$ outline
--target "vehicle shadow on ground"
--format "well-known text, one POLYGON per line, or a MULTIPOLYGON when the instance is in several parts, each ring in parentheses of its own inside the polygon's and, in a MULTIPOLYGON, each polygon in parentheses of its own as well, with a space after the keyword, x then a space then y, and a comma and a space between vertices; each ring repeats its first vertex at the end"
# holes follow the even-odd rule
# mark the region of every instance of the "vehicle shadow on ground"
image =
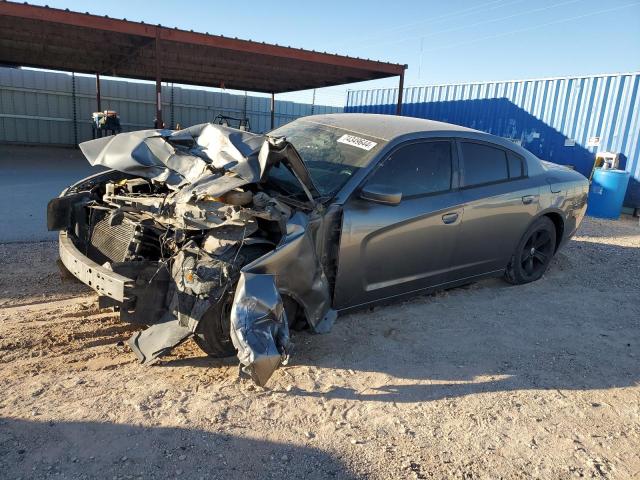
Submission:
POLYGON ((239 362, 236 356, 221 358, 215 358, 207 356, 201 356, 197 357, 170 358, 170 359, 162 358, 158 364, 153 366, 156 368, 171 367, 206 368, 217 368, 238 366, 239 362))
POLYGON ((358 479, 343 463, 326 452, 316 448, 296 446, 184 428, 151 427, 91 422, 37 422, 5 418, 0 418, 0 464, 5 478, 37 478, 53 476, 64 478, 170 478, 178 476, 186 478, 237 478, 250 479, 289 478, 293 472, 297 478, 317 479, 330 478, 358 479))
POLYGON ((340 318, 331 334, 324 336, 301 335, 293 362, 297 364, 312 365, 341 372, 345 378, 355 371, 363 380, 339 379, 333 388, 316 391, 293 388, 288 394, 359 400, 394 402, 422 402, 488 392, 538 389, 555 390, 593 390, 635 386, 640 382, 640 302, 636 301, 640 282, 633 273, 640 261, 640 249, 580 241, 572 246, 586 253, 579 265, 560 253, 543 279, 528 285, 514 286, 495 279, 370 312, 360 312, 340 318), (630 280, 625 284, 619 282, 614 286, 602 284, 599 275, 605 264, 630 280))
MULTIPOLYGON (((601 283, 600 274, 604 267, 630 271, 640 260, 640 249, 581 241, 572 247, 582 251, 579 264, 562 253, 557 256, 545 277, 537 282, 521 286, 512 286, 499 279, 490 279, 472 285, 339 317, 331 333, 324 335, 313 335, 306 332, 293 332, 295 346, 290 368, 293 376, 297 365, 316 367, 331 380, 317 382, 317 388, 305 389, 295 385, 285 390, 279 385, 270 388, 291 395, 388 402, 422 402, 489 392, 538 389, 555 390, 593 390, 636 385, 640 380, 640 303, 633 300, 640 288, 640 281, 630 272, 631 283, 613 288, 601 283)), ((213 367, 223 364, 221 360, 200 358, 169 361, 170 365, 213 367)))

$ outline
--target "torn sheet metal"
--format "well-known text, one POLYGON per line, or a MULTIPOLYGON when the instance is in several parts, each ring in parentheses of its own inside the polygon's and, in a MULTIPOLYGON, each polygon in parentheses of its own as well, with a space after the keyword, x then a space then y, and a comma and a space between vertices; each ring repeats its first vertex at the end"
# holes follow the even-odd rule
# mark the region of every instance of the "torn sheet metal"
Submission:
POLYGON ((162 182, 174 187, 194 182, 217 171, 228 171, 243 179, 244 183, 255 182, 261 178, 262 170, 258 160, 258 152, 267 137, 212 124, 202 124, 180 131, 160 130, 146 130, 124 133, 81 143, 80 148, 91 165, 102 165, 119 171, 162 182))
POLYGON ((167 309, 160 322, 141 332, 135 333, 128 343, 142 364, 150 364, 190 337, 195 331, 199 322, 208 309, 219 300, 227 290, 234 270, 233 264, 210 256, 200 250, 195 244, 189 243, 172 258, 171 271, 172 282, 168 290, 166 299, 167 309))
POLYGON ((262 135, 240 131, 224 126, 207 123, 177 131, 165 130, 145 130, 125 133, 84 142, 79 145, 81 150, 91 165, 99 165, 166 184, 175 189, 188 185, 192 186, 181 193, 181 198, 185 200, 193 196, 209 195, 216 196, 243 185, 260 181, 272 164, 284 161, 298 179, 311 200, 318 193, 303 162, 293 147, 283 138, 272 138, 262 135))
POLYGON ((207 167, 206 161, 191 155, 180 155, 172 145, 164 140, 163 136, 156 130, 144 130, 105 137, 90 141, 81 143, 79 147, 91 165, 100 165, 127 173, 161 182, 165 182, 170 186, 176 187, 185 183, 188 176, 192 182, 203 175, 207 167))
POLYGON ((296 150, 291 143, 287 142, 285 137, 268 137, 261 148, 259 156, 259 161, 264 170, 273 165, 281 161, 285 163, 303 188, 308 198, 313 205, 314 199, 320 195, 312 180, 309 171, 296 150))
POLYGON ((256 384, 263 387, 276 369, 283 363, 287 361, 290 342, 287 316, 273 275, 242 272, 238 282, 231 314, 231 339, 238 352, 238 358, 256 384))
POLYGON ((286 225, 287 233, 276 249, 243 268, 243 272, 262 274, 270 274, 275 276, 278 290, 283 294, 288 295, 300 304, 313 331, 317 333, 324 333, 330 330, 337 315, 335 311, 331 309, 331 295, 328 280, 317 257, 308 216, 300 212, 296 212, 290 219, 286 225))
POLYGON ((181 325, 179 321, 169 314, 159 323, 153 325, 143 331, 135 333, 127 342, 141 364, 150 365, 160 357, 167 354, 175 347, 190 337, 192 333, 190 329, 181 325))
POLYGON ((282 361, 287 359, 288 335, 288 326, 281 295, 288 295, 300 304, 313 331, 323 333, 330 330, 337 315, 331 307, 331 299, 329 285, 316 254, 308 217, 301 213, 295 213, 287 224, 287 233, 276 249, 244 267, 235 294, 231 315, 231 339, 238 352, 239 360, 258 385, 263 386, 282 361))

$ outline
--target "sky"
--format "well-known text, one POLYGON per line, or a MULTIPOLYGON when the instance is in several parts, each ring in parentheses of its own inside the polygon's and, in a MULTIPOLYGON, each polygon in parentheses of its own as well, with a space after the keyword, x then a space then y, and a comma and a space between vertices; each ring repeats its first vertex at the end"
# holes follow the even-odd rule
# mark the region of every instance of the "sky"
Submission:
MULTIPOLYGON (((640 70, 640 0, 449 0, 337 1, 331 0, 270 2, 247 0, 242 2, 143 0, 111 0, 107 2, 90 2, 79 0, 48 0, 29 2, 50 6, 167 26, 379 60, 408 65, 404 86, 627 72, 640 70)), ((398 77, 317 90, 316 104, 344 105, 347 89, 398 87, 398 77)), ((276 95, 276 99, 311 102, 312 91, 276 95)))

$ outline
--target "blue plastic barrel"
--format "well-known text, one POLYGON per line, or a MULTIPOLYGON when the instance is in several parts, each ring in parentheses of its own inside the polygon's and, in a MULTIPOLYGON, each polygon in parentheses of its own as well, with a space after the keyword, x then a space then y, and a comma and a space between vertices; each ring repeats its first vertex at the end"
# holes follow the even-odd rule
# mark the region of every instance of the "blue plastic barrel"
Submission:
POLYGON ((618 219, 619 217, 629 180, 630 174, 624 170, 608 169, 595 169, 592 179, 588 197, 588 206, 586 214, 595 217, 611 219, 618 219))

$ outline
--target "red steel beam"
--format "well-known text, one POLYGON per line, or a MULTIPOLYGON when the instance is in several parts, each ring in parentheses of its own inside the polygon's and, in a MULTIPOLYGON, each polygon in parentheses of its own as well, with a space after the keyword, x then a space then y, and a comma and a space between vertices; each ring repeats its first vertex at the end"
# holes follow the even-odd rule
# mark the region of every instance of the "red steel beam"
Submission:
POLYGON ((403 70, 399 77, 399 82, 398 97, 397 102, 396 115, 401 115, 402 113, 403 96, 404 82, 404 68, 403 70))
POLYGON ((156 123, 155 128, 164 128, 162 117, 162 100, 161 77, 161 70, 160 47, 159 33, 156 29, 155 46, 155 71, 156 93, 156 123))
MULTIPOLYGON (((227 88, 280 93, 284 91, 300 90, 310 88, 317 88, 326 84, 333 85, 338 83, 332 75, 324 79, 321 71, 316 74, 311 72, 289 77, 286 70, 281 72, 284 78, 277 78, 275 67, 255 68, 251 71, 245 68, 213 68, 207 65, 195 65, 190 62, 182 66, 165 61, 165 56, 163 50, 162 63, 162 80, 185 84, 217 87, 224 81, 227 88)), ((55 69, 95 75, 97 69, 99 74, 151 81, 155 81, 156 76, 155 65, 155 55, 143 56, 138 58, 135 66, 130 65, 121 58, 107 56, 103 58, 89 55, 83 56, 81 60, 75 59, 72 50, 62 50, 53 52, 51 47, 45 54, 34 55, 32 50, 19 49, 14 46, 10 50, 12 55, 2 58, 5 63, 21 66, 55 69), (119 64, 117 71, 101 68, 100 65, 119 64), (31 59, 28 63, 21 60, 27 56, 31 59)), ((355 77, 345 77, 348 82, 362 80, 355 77)), ((9 46, 0 40, 0 50, 9 46)))
POLYGON ((362 59, 256 42, 169 28, 93 15, 52 8, 4 1, 0 1, 0 15, 4 15, 80 27, 152 38, 158 37, 163 40, 192 45, 200 45, 233 51, 251 53, 260 56, 280 57, 292 60, 298 60, 327 65, 332 65, 373 72, 379 72, 390 76, 399 75, 404 71, 404 65, 362 59))
MULTIPOLYGON (((0 39, 0 48, 7 49, 3 61, 17 62, 22 58, 29 58, 29 65, 25 61, 24 66, 35 66, 45 68, 70 68, 80 72, 89 68, 92 73, 98 72, 103 75, 110 75, 116 72, 137 72, 141 74, 148 69, 152 71, 150 80, 155 80, 155 49, 145 49, 150 42, 134 45, 120 46, 116 48, 111 44, 102 48, 99 43, 89 42, 79 37, 70 37, 63 42, 48 43, 44 52, 34 48, 35 42, 46 43, 46 36, 32 36, 33 43, 28 43, 27 39, 15 40, 0 39), (76 44, 81 44, 88 50, 79 60, 74 54, 76 44)), ((205 75, 216 75, 225 81, 241 79, 249 83, 268 78, 283 83, 319 84, 318 79, 334 84, 345 79, 347 82, 361 80, 353 70, 346 70, 331 66, 322 67, 316 64, 309 66, 293 68, 280 60, 279 64, 270 62, 254 66, 248 61, 240 61, 223 56, 214 62, 197 60, 206 56, 206 51, 184 55, 174 49, 167 49, 163 42, 161 49, 164 78, 172 79, 176 72, 182 73, 181 77, 194 75, 194 80, 205 80, 205 75)))

